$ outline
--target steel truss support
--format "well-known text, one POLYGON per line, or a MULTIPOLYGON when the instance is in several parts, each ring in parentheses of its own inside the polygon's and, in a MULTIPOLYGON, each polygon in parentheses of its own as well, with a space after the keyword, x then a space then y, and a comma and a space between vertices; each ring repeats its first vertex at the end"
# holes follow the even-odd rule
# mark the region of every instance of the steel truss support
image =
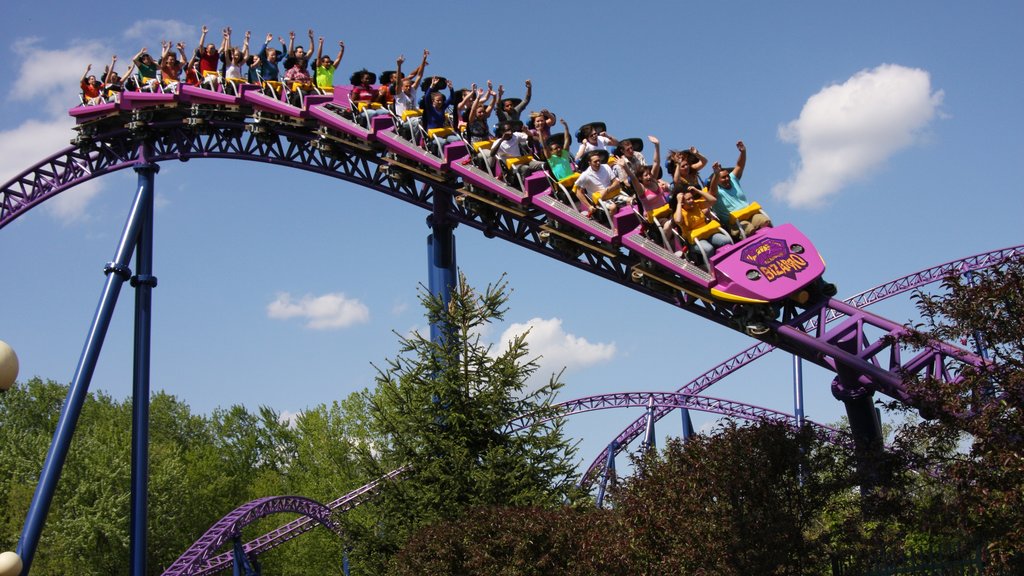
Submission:
POLYGON ((684 442, 690 439, 695 433, 689 410, 688 408, 681 408, 680 412, 682 423, 682 434, 681 436, 684 442))
POLYGON ((797 427, 803 426, 804 422, 804 402, 803 381, 802 358, 793 354, 793 378, 794 400, 794 420, 797 427))
MULTIPOLYGON (((916 289, 941 280, 951 275, 981 270, 999 265, 1010 258, 1024 256, 1024 244, 1013 247, 991 251, 948 262, 912 273, 846 298, 845 303, 854 307, 861 308, 916 289)), ((678 389, 678 393, 696 395, 706 390, 720 380, 775 350, 775 346, 765 342, 759 342, 722 362, 678 389)), ((643 434, 647 415, 641 415, 616 436, 616 445, 620 451, 643 434)), ((593 460, 581 480, 581 486, 589 486, 598 477, 597 470, 603 466, 607 455, 603 450, 593 460)), ((826 324, 844 317, 839 312, 830 310, 823 319, 826 324)), ((673 409, 668 407, 658 407, 655 414, 657 419, 664 417, 673 409)), ((810 324, 817 325, 817 319, 810 324)))
POLYGON ((131 575, 146 576, 148 516, 148 479, 151 327, 152 313, 152 290, 158 283, 153 271, 154 181, 159 165, 147 162, 136 167, 140 189, 148 190, 142 208, 143 224, 140 229, 137 241, 136 275, 131 278, 131 284, 136 290, 135 306, 133 392, 130 538, 130 557, 131 575))
POLYGON ((242 539, 240 534, 235 534, 232 539, 232 549, 234 554, 233 569, 233 576, 260 576, 260 570, 252 563, 244 552, 243 548, 242 539))
MULTIPOLYGON (((137 296, 136 306, 144 305, 136 311, 135 365, 134 378, 136 409, 141 403, 147 407, 133 413, 133 493, 138 483, 144 487, 146 483, 145 465, 146 449, 148 425, 137 428, 139 419, 148 419, 149 316, 151 287, 156 284, 152 274, 152 240, 153 186, 156 167, 147 162, 138 166, 139 185, 113 260, 104 267, 106 281, 47 454, 27 515, 17 550, 23 562, 22 576, 28 576, 41 534, 70 446, 122 285, 131 277, 130 262, 136 247, 140 248, 139 273, 134 282, 144 287, 137 296), (138 395, 145 392, 145 402, 139 402, 138 395), (142 443, 141 454, 136 448, 142 443)), ((142 568, 145 561, 145 488, 141 492, 141 502, 133 496, 132 539, 133 570, 138 566, 137 556, 141 556, 142 568)))

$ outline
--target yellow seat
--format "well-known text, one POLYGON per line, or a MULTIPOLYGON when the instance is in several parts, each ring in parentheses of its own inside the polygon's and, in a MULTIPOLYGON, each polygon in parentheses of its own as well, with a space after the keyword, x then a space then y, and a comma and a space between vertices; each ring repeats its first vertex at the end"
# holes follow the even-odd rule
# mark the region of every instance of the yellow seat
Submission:
POLYGON ((504 159, 506 164, 509 168, 524 164, 528 164, 533 161, 533 157, 529 155, 504 159))
POLYGON ((280 81, 273 81, 270 80, 262 82, 264 87, 269 87, 276 91, 280 91, 283 86, 280 81))
POLYGON ((312 90, 313 86, 312 82, 306 81, 291 81, 289 84, 289 89, 293 91, 299 89, 308 91, 312 90))
POLYGON ((558 181, 558 183, 567 189, 572 189, 574 186, 580 175, 579 173, 574 173, 558 181))
POLYGON ((647 221, 653 223, 655 218, 668 217, 668 212, 670 212, 670 207, 668 204, 664 204, 647 213, 647 221))
POLYGON ((761 211, 760 205, 756 202, 751 202, 749 205, 741 209, 730 212, 730 223, 734 223, 738 221, 747 220, 751 218, 755 214, 761 211))
POLYGON ((689 243, 694 243, 698 240, 705 239, 719 231, 721 225, 716 221, 712 221, 694 230, 686 231, 684 235, 689 243))
POLYGON ((444 138, 453 135, 454 133, 453 129, 449 127, 443 127, 441 128, 429 129, 427 132, 428 136, 435 138, 435 137, 444 138))
POLYGON ((369 106, 370 109, 379 109, 382 107, 380 103, 375 102, 371 102, 368 104, 364 102, 354 102, 357 112, 362 112, 369 106))
POLYGON ((318 88, 322 91, 326 93, 333 93, 334 87, 332 86, 318 86, 318 88))
POLYGON ((409 118, 422 116, 422 110, 418 109, 407 109, 402 113, 401 117, 402 121, 407 121, 409 118))
POLYGON ((490 148, 493 143, 493 140, 489 140, 485 141, 480 141, 473 143, 473 147, 475 151, 480 151, 486 148, 490 148))

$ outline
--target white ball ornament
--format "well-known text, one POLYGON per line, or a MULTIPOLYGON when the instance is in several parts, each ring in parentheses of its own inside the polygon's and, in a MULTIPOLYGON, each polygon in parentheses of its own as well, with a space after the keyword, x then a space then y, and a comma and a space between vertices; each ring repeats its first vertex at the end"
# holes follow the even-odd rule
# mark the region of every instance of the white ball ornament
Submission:
POLYGON ((22 570, 23 564, 19 555, 14 552, 9 551, 0 553, 0 576, 18 576, 22 570))
POLYGON ((13 385, 17 377, 19 370, 19 364, 17 356, 12 348, 5 342, 0 339, 0 391, 5 391, 10 389, 13 385))

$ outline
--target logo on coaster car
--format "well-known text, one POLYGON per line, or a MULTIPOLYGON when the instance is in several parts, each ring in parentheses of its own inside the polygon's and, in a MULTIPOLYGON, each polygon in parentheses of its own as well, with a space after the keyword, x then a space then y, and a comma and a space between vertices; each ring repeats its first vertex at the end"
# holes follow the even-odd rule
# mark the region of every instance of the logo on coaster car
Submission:
POLYGON ((770 282, 780 277, 787 277, 795 280, 797 272, 808 268, 808 263, 801 255, 791 252, 785 239, 767 238, 743 248, 740 255, 741 260, 756 267, 761 274, 770 282))

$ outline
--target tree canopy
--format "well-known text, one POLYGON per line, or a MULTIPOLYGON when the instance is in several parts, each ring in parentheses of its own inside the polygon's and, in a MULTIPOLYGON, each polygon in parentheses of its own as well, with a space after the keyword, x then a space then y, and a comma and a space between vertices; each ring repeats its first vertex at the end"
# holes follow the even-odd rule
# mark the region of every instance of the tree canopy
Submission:
POLYGON ((991 360, 984 370, 961 366, 959 379, 949 382, 927 379, 908 382, 911 392, 920 398, 924 413, 935 416, 933 420, 909 424, 900 431, 902 444, 944 443, 967 445, 963 450, 931 453, 921 464, 934 472, 937 482, 949 488, 949 494, 942 502, 944 516, 974 542, 985 547, 994 565, 1011 573, 1024 573, 1024 320, 1024 259, 1018 258, 978 273, 947 278, 939 294, 918 294, 917 303, 924 321, 914 343, 923 344, 926 338, 972 345, 991 360))
MULTIPOLYGON (((420 295, 428 322, 445 327, 439 342, 415 332, 398 336, 398 354, 380 363, 373 386, 327 405, 310 407, 288 423, 273 408, 232 406, 199 416, 176 397, 158 391, 151 399, 149 571, 157 575, 215 521, 238 505, 262 496, 300 494, 325 503, 403 465, 409 468, 400 481, 387 484, 377 498, 339 517, 345 539, 320 529, 260 557, 266 572, 298 574, 336 573, 346 552, 357 574, 822 574, 839 565, 848 573, 870 573, 878 565, 894 566, 920 552, 947 547, 957 552, 982 550, 990 574, 1024 573, 1024 370, 1024 261, 1015 260, 970 278, 949 278, 939 294, 916 296, 924 320, 909 344, 926 345, 929 339, 981 345, 992 361, 984 370, 962 367, 956 381, 909 380, 907 385, 931 420, 917 419, 915 410, 893 403, 889 409, 909 413, 896 429, 883 463, 887 472, 865 494, 852 450, 823 443, 813 432, 767 422, 741 426, 729 423, 685 443, 674 440, 636 460, 634 472, 611 490, 608 509, 594 509, 575 487, 574 451, 552 406, 561 385, 557 377, 536 388, 528 383, 537 366, 523 335, 497 350, 480 336, 488 324, 504 319, 509 290, 503 280, 479 290, 460 277, 447 305, 424 289, 420 295), (510 434, 504 424, 523 414, 535 414, 533 427, 510 434)), ((85 405, 33 566, 36 573, 110 574, 127 572, 131 404, 92 392, 85 405)), ((14 549, 68 387, 32 378, 0 394, 0 549, 14 549)), ((276 527, 290 518, 269 517, 246 529, 246 540, 276 527)))

